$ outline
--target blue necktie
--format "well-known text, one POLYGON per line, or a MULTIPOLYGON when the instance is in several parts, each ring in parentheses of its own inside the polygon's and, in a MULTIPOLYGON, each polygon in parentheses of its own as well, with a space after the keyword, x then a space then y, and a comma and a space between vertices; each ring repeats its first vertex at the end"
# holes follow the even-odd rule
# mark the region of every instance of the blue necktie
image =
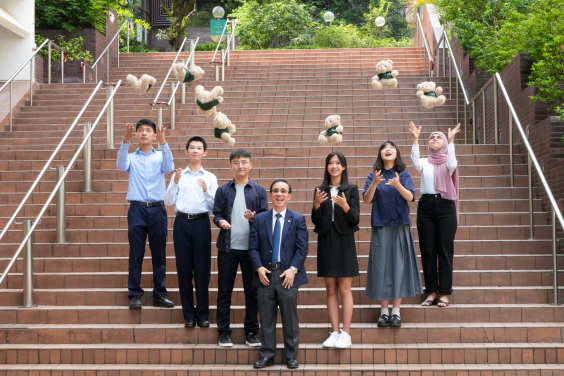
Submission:
POLYGON ((272 266, 273 266, 279 261, 280 245, 281 227, 280 220, 281 214, 276 214, 276 222, 274 227, 272 243, 272 266))

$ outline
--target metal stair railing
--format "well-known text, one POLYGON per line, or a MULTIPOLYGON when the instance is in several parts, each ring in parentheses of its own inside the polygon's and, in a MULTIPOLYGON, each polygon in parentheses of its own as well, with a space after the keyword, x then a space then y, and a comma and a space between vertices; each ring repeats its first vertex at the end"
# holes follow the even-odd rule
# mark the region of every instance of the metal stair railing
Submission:
POLYGON ((235 30, 239 19, 233 20, 228 19, 225 25, 221 35, 219 38, 218 43, 210 64, 215 67, 215 80, 220 82, 219 66, 221 66, 221 81, 225 81, 225 65, 230 66, 230 49, 234 50, 234 42, 235 30), (226 49, 221 50, 221 60, 215 60, 218 51, 224 36, 226 35, 228 23, 232 25, 232 29, 229 35, 226 40, 226 49))
MULTIPOLYGON (((24 305, 21 307, 33 307, 33 263, 31 239, 34 231, 55 195, 58 194, 57 211, 57 240, 64 243, 64 233, 61 237, 60 230, 65 230, 60 228, 61 222, 64 227, 64 184, 65 178, 85 146, 91 144, 91 137, 102 116, 112 101, 122 82, 121 79, 117 84, 115 89, 107 100, 94 123, 90 127, 90 123, 85 123, 85 135, 83 140, 68 165, 63 169, 64 166, 57 166, 58 174, 58 181, 34 221, 24 221, 24 237, 18 248, 0 277, 0 284, 2 284, 23 248, 27 248, 24 257, 24 305), (62 212, 62 221, 60 214, 62 212)), ((50 157, 18 207, 0 234, 0 241, 13 222, 33 190, 48 168, 58 152, 82 116, 87 107, 103 83, 100 81, 82 109, 65 135, 50 157)), ((91 154, 85 149, 89 159, 91 154)))
MULTIPOLYGON (((106 55, 106 81, 109 82, 110 68, 110 53, 109 49, 114 41, 119 35, 121 31, 126 25, 129 25, 129 21, 125 21, 119 29, 115 35, 110 41, 104 50, 97 59, 92 66, 88 65, 85 61, 82 65, 83 73, 83 82, 86 83, 86 69, 87 67, 94 70, 95 82, 98 83, 98 64, 104 55, 106 55)), ((127 28, 127 53, 129 53, 129 30, 130 30, 129 26, 127 28)), ((118 41, 117 53, 117 57, 118 69, 119 67, 119 57, 120 53, 119 48, 119 43, 118 41)))
POLYGON ((428 43, 427 44, 427 39, 423 30, 421 21, 420 17, 418 13, 416 13, 416 41, 417 45, 420 49, 420 60, 424 60, 425 68, 425 77, 433 77, 434 65, 434 61, 431 55, 428 43), (423 49, 428 58, 426 60, 424 56, 423 49))

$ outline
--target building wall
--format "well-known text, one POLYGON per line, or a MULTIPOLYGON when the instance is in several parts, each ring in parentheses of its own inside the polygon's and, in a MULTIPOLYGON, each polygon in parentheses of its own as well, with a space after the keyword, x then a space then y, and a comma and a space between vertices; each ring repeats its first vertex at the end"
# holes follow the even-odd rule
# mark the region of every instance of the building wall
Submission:
MULTIPOLYGON (((23 38, 0 26, 0 81, 8 79, 32 54, 35 43, 34 39, 35 31, 35 23, 34 0, 0 0, 0 6, 10 13, 29 33, 27 37, 23 38)), ((29 80, 30 73, 30 69, 24 68, 16 78, 16 80, 29 80)))

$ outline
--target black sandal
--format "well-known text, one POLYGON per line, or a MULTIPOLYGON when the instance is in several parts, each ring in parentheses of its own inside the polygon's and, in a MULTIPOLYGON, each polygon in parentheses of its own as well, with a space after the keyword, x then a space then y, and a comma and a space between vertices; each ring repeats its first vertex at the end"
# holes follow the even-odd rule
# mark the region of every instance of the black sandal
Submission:
POLYGON ((421 305, 425 307, 432 306, 434 304, 434 300, 433 300, 428 299, 423 302, 422 303, 421 305))
POLYGON ((441 308, 444 308, 449 306, 449 302, 441 300, 439 300, 437 304, 437 306, 441 308), (444 304, 443 306, 439 305, 438 304, 442 304, 440 303, 444 304))

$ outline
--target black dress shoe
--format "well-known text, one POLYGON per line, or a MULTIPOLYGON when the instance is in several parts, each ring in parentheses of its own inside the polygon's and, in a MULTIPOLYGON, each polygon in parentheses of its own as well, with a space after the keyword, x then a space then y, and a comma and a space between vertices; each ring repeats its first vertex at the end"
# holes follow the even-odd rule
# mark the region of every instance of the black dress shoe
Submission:
POLYGON ((232 347, 233 345, 232 341, 228 332, 224 332, 219 334, 219 346, 224 347, 232 347))
POLYGON ((246 345, 253 347, 260 347, 261 345, 261 343, 259 339, 257 338, 255 333, 251 332, 247 332, 246 335, 246 345))
POLYGON ((274 365, 274 360, 273 358, 269 358, 266 357, 262 358, 253 365, 254 368, 257 369, 263 368, 274 365))
POLYGON ((389 316, 385 314, 384 314, 379 317, 377 325, 379 327, 389 327, 390 325, 389 326, 390 321, 389 320, 389 316))
POLYGON ((287 363, 287 368, 290 369, 295 369, 299 368, 299 364, 297 360, 295 359, 289 359, 287 363))
POLYGON ((389 324, 390 327, 401 327, 402 322, 401 321, 401 317, 394 313, 390 319, 389 324))
POLYGON ((141 309, 142 307, 140 296, 132 296, 134 297, 130 298, 129 309, 141 309))
POLYGON ((166 295, 162 295, 158 296, 155 296, 153 300, 153 306, 168 308, 171 308, 175 306, 173 302, 167 299, 166 295))
POLYGON ((185 328, 194 328, 196 325, 195 320, 193 319, 188 319, 185 324, 185 328))
POLYGON ((202 328, 205 327, 209 327, 210 325, 209 321, 207 320, 195 320, 197 321, 197 325, 202 328))

